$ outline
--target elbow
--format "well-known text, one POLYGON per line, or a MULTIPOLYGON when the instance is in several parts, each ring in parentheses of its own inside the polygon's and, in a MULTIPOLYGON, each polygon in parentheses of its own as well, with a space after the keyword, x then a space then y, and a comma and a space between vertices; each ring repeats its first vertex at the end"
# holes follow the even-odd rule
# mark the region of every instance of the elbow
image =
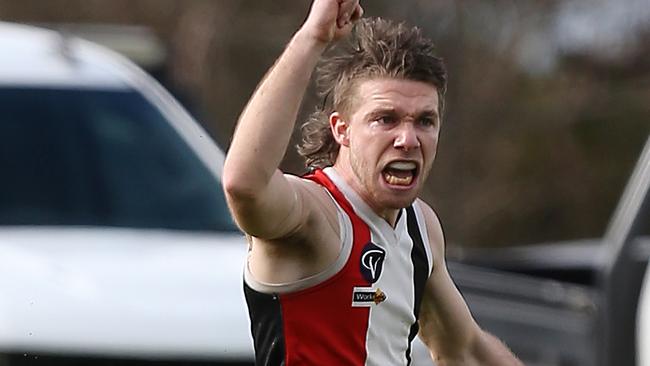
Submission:
POLYGON ((227 158, 224 167, 221 179, 223 190, 229 202, 242 204, 254 202, 262 196, 270 182, 270 178, 264 172, 257 168, 249 166, 227 158))
POLYGON ((251 182, 249 177, 242 173, 242 169, 238 169, 231 164, 226 163, 224 167, 222 178, 222 186, 226 196, 229 201, 234 201, 251 200, 259 190, 251 182))

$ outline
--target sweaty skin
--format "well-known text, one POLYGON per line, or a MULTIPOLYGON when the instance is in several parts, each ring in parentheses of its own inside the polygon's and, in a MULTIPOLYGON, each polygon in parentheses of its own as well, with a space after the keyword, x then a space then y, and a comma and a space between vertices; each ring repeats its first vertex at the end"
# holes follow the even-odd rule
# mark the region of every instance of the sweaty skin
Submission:
MULTIPOLYGON (((249 270, 257 280, 268 283, 289 283, 320 273, 334 262, 341 249, 336 207, 326 192, 314 183, 282 173, 278 168, 287 148, 301 102, 318 60, 328 45, 348 35, 355 21, 362 16, 363 11, 357 0, 315 0, 306 21, 291 40, 282 54, 261 82, 240 117, 224 166, 223 183, 228 204, 238 225, 250 238, 249 270)), ((341 149, 333 168, 379 216, 394 226, 398 210, 414 202, 428 175, 435 157, 440 128, 437 91, 434 86, 418 81, 389 78, 378 78, 359 81, 351 113, 334 112, 330 117, 331 130, 341 149)), ((444 259, 444 240, 440 223, 435 213, 426 203, 419 201, 424 213, 434 261, 434 268, 427 282, 420 313, 420 336, 439 365, 522 365, 502 343, 479 328, 449 276, 444 259)))

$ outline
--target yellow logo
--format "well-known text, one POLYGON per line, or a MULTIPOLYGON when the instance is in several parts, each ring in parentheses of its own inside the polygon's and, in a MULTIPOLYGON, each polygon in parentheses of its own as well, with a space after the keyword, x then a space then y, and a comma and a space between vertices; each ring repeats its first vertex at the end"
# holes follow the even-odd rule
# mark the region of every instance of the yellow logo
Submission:
POLYGON ((373 300, 375 304, 378 304, 386 300, 386 296, 384 292, 381 291, 379 288, 375 291, 373 300))

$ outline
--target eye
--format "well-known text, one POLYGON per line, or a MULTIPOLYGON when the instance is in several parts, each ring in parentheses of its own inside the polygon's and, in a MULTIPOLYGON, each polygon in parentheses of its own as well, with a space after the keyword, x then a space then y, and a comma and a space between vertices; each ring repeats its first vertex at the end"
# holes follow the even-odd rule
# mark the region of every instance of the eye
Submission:
POLYGON ((381 115, 383 116, 379 116, 374 120, 382 124, 392 124, 396 122, 396 118, 394 116, 388 115, 381 115))
POLYGON ((435 121, 433 117, 423 117, 419 119, 419 124, 423 126, 431 126, 435 125, 435 121))
POLYGON ((433 126, 435 126, 437 122, 437 118, 433 116, 423 116, 419 118, 418 123, 422 126, 428 127, 433 126))

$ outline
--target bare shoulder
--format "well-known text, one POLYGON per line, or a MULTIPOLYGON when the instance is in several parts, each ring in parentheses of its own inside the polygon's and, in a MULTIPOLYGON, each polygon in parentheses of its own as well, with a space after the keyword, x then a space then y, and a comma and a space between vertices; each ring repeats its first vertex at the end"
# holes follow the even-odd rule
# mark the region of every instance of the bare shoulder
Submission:
POLYGON ((339 237, 340 230, 336 205, 324 187, 312 181, 295 176, 286 174, 286 178, 295 194, 296 203, 292 214, 302 215, 301 225, 281 237, 264 239, 251 237, 251 249, 249 253, 249 267, 256 279, 268 283, 289 283, 309 277, 321 272, 332 264, 338 255, 341 247, 339 237))
POLYGON ((293 203, 286 219, 282 220, 269 216, 266 220, 276 220, 278 226, 283 227, 286 221, 297 222, 297 225, 291 225, 289 229, 279 230, 284 234, 274 237, 261 238, 253 235, 251 239, 259 247, 266 247, 268 251, 273 252, 275 257, 293 258, 295 260, 300 260, 304 257, 311 258, 320 256, 324 251, 329 252, 332 246, 336 247, 340 232, 337 209, 335 202, 324 187, 310 180, 291 174, 283 174, 292 192, 293 203))
POLYGON ((443 259, 445 250, 445 241, 442 226, 437 214, 432 207, 421 199, 417 199, 417 203, 421 210, 425 220, 425 223, 430 246, 434 255, 434 260, 437 262, 443 259))
MULTIPOLYGON (((339 231, 337 208, 332 198, 324 187, 308 179, 289 174, 285 174, 288 181, 294 188, 302 207, 302 213, 306 216, 305 227, 301 230, 306 231, 309 236, 313 236, 313 230, 317 230, 320 225, 324 223, 338 235, 339 231)), ((296 233, 299 237, 301 233, 296 233)))

